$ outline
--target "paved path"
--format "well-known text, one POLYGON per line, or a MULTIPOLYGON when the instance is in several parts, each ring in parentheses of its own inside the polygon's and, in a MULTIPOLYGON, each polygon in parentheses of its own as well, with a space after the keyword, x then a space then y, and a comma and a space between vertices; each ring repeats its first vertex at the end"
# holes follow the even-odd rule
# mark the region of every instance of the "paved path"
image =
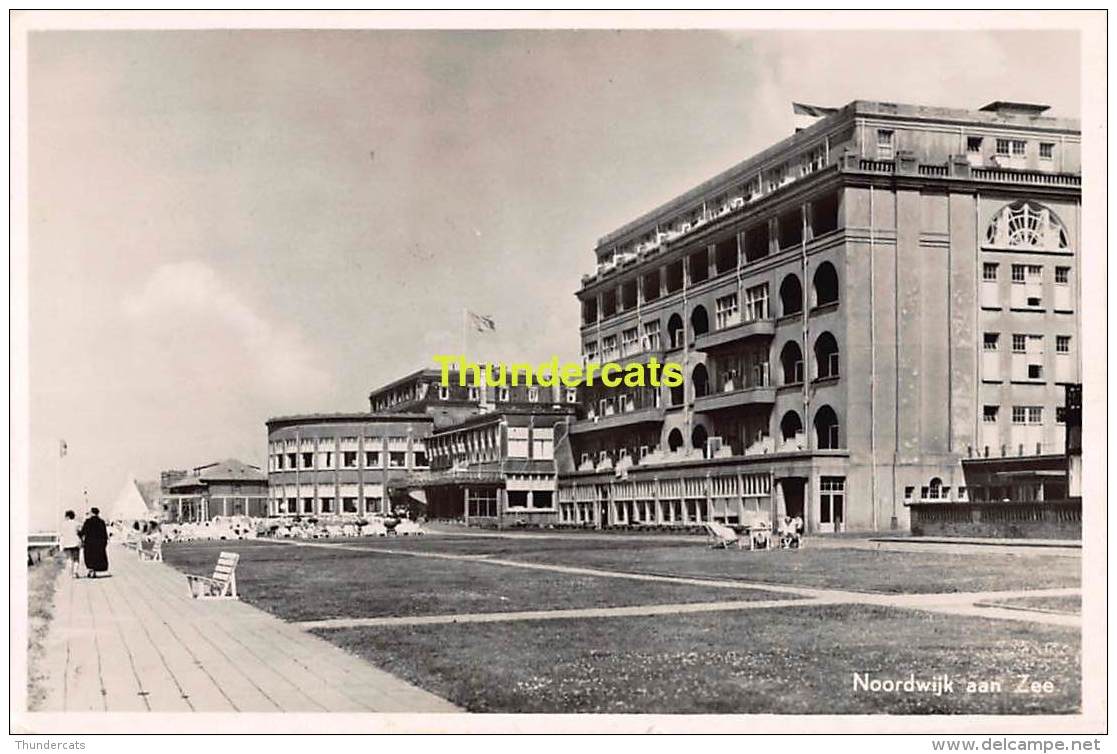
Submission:
POLYGON ((381 553, 411 557, 478 562, 498 566, 555 572, 574 575, 680 584, 715 588, 756 590, 796 596, 800 599, 755 601, 728 600, 715 602, 541 611, 530 611, 388 618, 337 619, 306 622, 298 625, 311 628, 338 628, 381 625, 415 625, 427 623, 494 622, 501 620, 530 620, 587 617, 610 617, 756 609, 809 605, 859 604, 1075 627, 1081 627, 1081 615, 988 606, 980 603, 1022 596, 1064 596, 1081 594, 1078 587, 1029 590, 935 593, 878 593, 733 580, 672 576, 608 570, 586 567, 517 561, 508 559, 426 551, 413 551, 314 541, 279 540, 293 546, 381 553))
POLYGON ((51 692, 41 711, 185 712, 192 711, 257 712, 459 712, 451 703, 409 684, 284 621, 237 600, 192 600, 182 574, 161 563, 140 562, 135 554, 114 546, 110 551, 111 576, 93 580, 62 577, 55 598, 55 612, 47 640, 45 663, 51 692))

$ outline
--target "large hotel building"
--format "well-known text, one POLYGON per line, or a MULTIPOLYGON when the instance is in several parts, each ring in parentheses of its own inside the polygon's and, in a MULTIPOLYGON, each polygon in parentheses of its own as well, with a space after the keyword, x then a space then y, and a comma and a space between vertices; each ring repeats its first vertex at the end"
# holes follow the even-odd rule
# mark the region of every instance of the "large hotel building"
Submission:
POLYGON ((966 483, 964 460, 1062 454, 1064 445, 1063 385, 1079 381, 1080 126, 1077 121, 1044 116, 1044 106, 997 101, 976 111, 856 101, 840 109, 795 106, 804 123, 797 133, 605 236, 595 248, 596 268, 583 277, 579 293, 583 358, 587 361, 675 361, 686 369, 683 389, 583 389, 578 417, 569 427, 570 461, 558 469, 558 521, 567 524, 677 523, 802 515, 810 532, 908 528, 908 505, 921 500, 980 501, 1000 492, 966 483))

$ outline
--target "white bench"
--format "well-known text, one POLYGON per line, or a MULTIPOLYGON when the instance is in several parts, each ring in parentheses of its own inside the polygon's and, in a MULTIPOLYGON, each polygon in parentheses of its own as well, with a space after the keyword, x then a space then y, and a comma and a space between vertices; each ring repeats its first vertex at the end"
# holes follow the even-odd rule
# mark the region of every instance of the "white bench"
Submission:
POLYGON ((221 552, 212 577, 193 575, 186 575, 192 596, 196 599, 238 599, 235 573, 239 558, 239 553, 221 552))

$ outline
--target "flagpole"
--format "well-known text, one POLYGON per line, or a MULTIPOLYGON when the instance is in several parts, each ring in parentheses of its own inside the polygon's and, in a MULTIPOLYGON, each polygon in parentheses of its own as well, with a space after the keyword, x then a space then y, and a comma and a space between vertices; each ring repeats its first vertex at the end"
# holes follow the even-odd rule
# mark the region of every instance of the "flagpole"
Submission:
POLYGON ((63 441, 60 440, 59 444, 58 455, 56 462, 55 488, 55 520, 54 525, 60 529, 61 525, 62 515, 61 485, 62 465, 63 456, 62 447, 63 441))
POLYGON ((461 356, 463 359, 468 358, 467 349, 468 317, 468 312, 466 308, 462 308, 462 326, 461 349, 461 356))

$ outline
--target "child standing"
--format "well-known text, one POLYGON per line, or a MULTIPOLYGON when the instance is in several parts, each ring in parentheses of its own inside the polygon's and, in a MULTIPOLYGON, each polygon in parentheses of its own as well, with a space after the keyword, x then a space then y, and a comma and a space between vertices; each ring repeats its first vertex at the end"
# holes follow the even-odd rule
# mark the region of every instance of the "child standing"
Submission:
POLYGON ((79 534, 79 527, 73 510, 66 510, 60 533, 60 547, 68 560, 70 567, 71 577, 76 578, 80 577, 80 558, 81 540, 79 534))

